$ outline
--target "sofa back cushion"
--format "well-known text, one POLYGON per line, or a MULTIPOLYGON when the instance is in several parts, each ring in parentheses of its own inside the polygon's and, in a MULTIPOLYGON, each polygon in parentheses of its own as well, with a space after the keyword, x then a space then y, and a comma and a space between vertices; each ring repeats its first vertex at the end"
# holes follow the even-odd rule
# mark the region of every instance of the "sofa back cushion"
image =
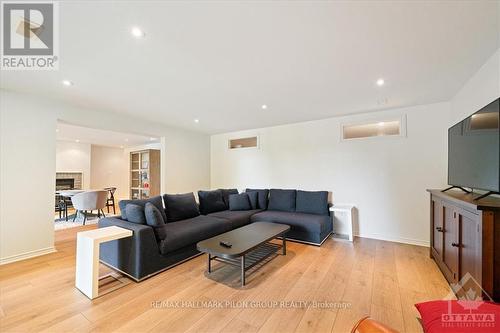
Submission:
POLYGON ((229 209, 229 196, 233 194, 237 194, 239 193, 237 189, 218 189, 221 191, 225 205, 226 208, 224 209, 229 209))
POLYGON ((144 207, 148 202, 152 204, 157 208, 159 209, 161 214, 162 214, 163 219, 166 220, 167 218, 164 210, 161 196, 156 196, 151 198, 139 200, 140 199, 132 200, 122 200, 119 202, 119 206, 121 213, 121 219, 126 220, 128 220, 126 213, 126 208, 127 204, 135 204, 144 207))
POLYGON ((146 218, 146 224, 153 227, 159 227, 165 225, 165 222, 162 216, 161 212, 157 207, 150 203, 146 203, 144 210, 145 220, 146 218))
POLYGON ((127 217, 129 222, 140 224, 146 224, 146 220, 144 211, 144 207, 140 205, 130 203, 126 205, 125 210, 127 217))
POLYGON ((226 210, 227 208, 223 198, 222 190, 215 190, 213 191, 198 191, 200 214, 206 215, 215 212, 226 210))
POLYGON ((166 222, 168 223, 178 221, 195 217, 200 215, 198 207, 193 193, 187 193, 185 194, 165 194, 163 197, 165 206, 165 210, 167 217, 166 222))
POLYGON ((229 197, 229 209, 232 211, 240 211, 251 210, 252 208, 249 198, 249 197, 246 193, 242 193, 240 194, 231 194, 229 197))
POLYGON ((298 190, 296 198, 296 212, 321 215, 329 215, 328 198, 328 191, 304 191, 298 190))
POLYGON ((254 209, 258 209, 259 205, 258 204, 258 192, 252 191, 254 192, 245 192, 248 196, 251 205, 251 209, 256 210, 254 209))
POLYGON ((291 212, 295 212, 296 200, 296 190, 284 189, 271 189, 269 195, 269 201, 268 210, 281 211, 291 212))
POLYGON ((267 209, 268 205, 268 201, 269 191, 268 189, 246 189, 246 192, 257 192, 258 194, 257 200, 258 204, 258 208, 257 206, 256 209, 267 209))

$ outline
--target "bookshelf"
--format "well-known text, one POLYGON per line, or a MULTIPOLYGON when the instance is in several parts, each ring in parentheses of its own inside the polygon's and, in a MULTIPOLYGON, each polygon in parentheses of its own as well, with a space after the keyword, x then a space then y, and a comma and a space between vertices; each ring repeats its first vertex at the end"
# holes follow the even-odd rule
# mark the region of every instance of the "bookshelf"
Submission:
POLYGON ((130 199, 146 199, 160 194, 160 150, 148 149, 146 150, 134 151, 130 153, 130 199))

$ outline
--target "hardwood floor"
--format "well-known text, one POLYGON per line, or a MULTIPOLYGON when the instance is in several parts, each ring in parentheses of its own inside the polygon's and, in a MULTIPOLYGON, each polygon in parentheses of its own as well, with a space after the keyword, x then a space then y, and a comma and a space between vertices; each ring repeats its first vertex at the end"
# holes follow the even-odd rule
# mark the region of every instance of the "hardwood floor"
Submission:
MULTIPOLYGON (((91 301, 74 288, 76 232, 95 228, 95 224, 56 232, 56 253, 0 267, 0 332, 106 332, 110 331, 131 332, 348 332, 359 318, 368 315, 402 332, 422 332, 413 303, 442 298, 449 293, 449 287, 433 261, 429 258, 428 248, 375 240, 356 238, 354 243, 329 239, 322 247, 318 247, 289 242, 287 256, 277 256, 247 277, 247 286, 239 288, 239 269, 216 264, 214 273, 208 279, 205 275, 206 257, 200 256, 140 283, 132 283, 118 290, 91 301), (338 303, 335 307, 299 307, 303 301, 312 304, 338 303), (212 302, 202 306, 195 302, 212 302), (342 304, 350 305, 343 309, 342 304)), ((102 266, 102 273, 108 270, 102 266)))

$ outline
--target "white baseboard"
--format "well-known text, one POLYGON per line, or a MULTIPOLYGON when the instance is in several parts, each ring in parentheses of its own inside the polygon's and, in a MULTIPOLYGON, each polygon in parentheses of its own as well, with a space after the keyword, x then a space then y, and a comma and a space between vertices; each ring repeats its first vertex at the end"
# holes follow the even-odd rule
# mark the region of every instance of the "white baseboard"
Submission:
POLYGON ((430 241, 421 240, 408 238, 400 237, 396 237, 377 234, 355 234, 355 236, 363 238, 367 238, 381 240, 394 242, 408 244, 422 246, 426 247, 430 247, 430 241))
POLYGON ((0 258, 0 265, 2 265, 12 263, 17 261, 29 259, 35 257, 52 253, 56 252, 56 249, 53 247, 47 247, 49 248, 45 248, 24 253, 7 257, 3 258, 0 258))

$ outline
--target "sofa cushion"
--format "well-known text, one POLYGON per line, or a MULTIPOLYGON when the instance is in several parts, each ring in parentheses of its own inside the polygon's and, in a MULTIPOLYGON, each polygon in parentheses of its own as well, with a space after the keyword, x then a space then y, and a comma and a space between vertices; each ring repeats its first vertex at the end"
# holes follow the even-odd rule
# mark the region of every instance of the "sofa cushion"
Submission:
POLYGON ((322 215, 329 215, 328 198, 328 191, 304 191, 298 190, 296 196, 296 212, 315 214, 322 215))
POLYGON ((231 230, 231 225, 228 220, 221 219, 211 216, 200 215, 200 216, 185 220, 166 224, 157 232, 164 234, 165 238, 160 243, 160 250, 163 255, 189 245, 194 244, 199 241, 212 237, 227 231, 231 230))
POLYGON ((223 199, 227 210, 228 208, 229 210, 229 196, 233 194, 237 194, 239 193, 237 189, 220 189, 220 190, 222 193, 223 199))
POLYGON ((252 191, 254 192, 245 192, 248 196, 251 205, 251 209, 258 209, 258 192, 252 191))
POLYGON ((123 200, 119 201, 119 206, 121 213, 121 217, 123 220, 127 220, 126 209, 125 210, 126 205, 131 203, 134 204, 144 207, 147 202, 151 203, 157 207, 160 211, 164 220, 168 219, 167 218, 164 210, 161 196, 156 196, 148 199, 144 199, 138 200, 140 199, 132 200, 123 200))
POLYGON ((235 211, 227 210, 210 214, 209 216, 215 217, 228 220, 231 223, 232 229, 238 228, 243 226, 249 224, 251 220, 250 221, 251 216, 262 211, 263 210, 255 209, 257 210, 235 211))
POLYGON ((227 209, 223 197, 221 190, 216 190, 212 191, 198 191, 198 195, 200 207, 199 208, 201 214, 206 215, 213 212, 222 211, 227 209))
POLYGON ((269 191, 268 189, 246 189, 246 192, 257 192, 258 194, 258 204, 257 209, 267 209, 268 205, 268 201, 269 191))
POLYGON ((165 194, 163 197, 165 205, 165 209, 167 217, 166 221, 167 223, 174 222, 195 217, 200 215, 198 207, 193 193, 187 193, 185 194, 165 194))
POLYGON ((278 189, 271 189, 269 195, 269 202, 268 209, 270 210, 277 211, 294 212, 296 203, 296 190, 278 189))
POLYGON ((229 210, 234 211, 241 211, 250 210, 252 209, 250 201, 248 196, 245 192, 240 194, 231 194, 229 197, 229 210))
POLYGON ((165 223, 160 210, 150 203, 146 203, 145 207, 144 208, 144 213, 146 221, 146 224, 153 227, 159 227, 164 225, 165 223))
POLYGON ((251 222, 256 222, 261 221, 279 223, 290 225, 292 229, 301 232, 305 232, 317 234, 321 234, 327 232, 332 222, 329 216, 308 214, 292 212, 272 211, 268 210, 255 214, 251 216, 251 222))
POLYGON ((141 224, 146 224, 146 219, 144 209, 144 207, 140 205, 134 204, 129 204, 131 203, 127 204, 125 208, 126 214, 127 217, 129 222, 141 224))

